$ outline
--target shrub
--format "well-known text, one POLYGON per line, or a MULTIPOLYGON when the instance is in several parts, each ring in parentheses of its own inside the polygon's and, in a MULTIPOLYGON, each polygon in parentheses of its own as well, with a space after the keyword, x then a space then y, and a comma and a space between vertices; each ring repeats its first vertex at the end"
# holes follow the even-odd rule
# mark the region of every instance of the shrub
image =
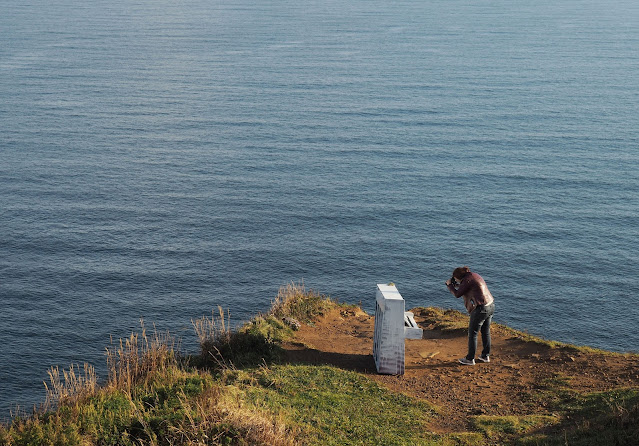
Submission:
POLYGON ((225 314, 221 307, 218 307, 219 317, 216 318, 214 313, 210 319, 205 317, 192 321, 200 343, 201 353, 201 358, 204 364, 216 368, 229 368, 249 366, 256 366, 263 362, 269 362, 278 358, 281 351, 279 344, 290 332, 288 328, 271 316, 258 316, 236 331, 230 329, 228 314, 225 314))
POLYGON ((294 318, 304 322, 310 322, 315 318, 322 315, 337 304, 329 297, 318 293, 312 290, 306 291, 305 286, 301 283, 290 283, 280 288, 277 297, 273 302, 269 314, 280 320, 287 317, 294 318))
POLYGON ((72 364, 68 371, 62 369, 62 376, 59 367, 51 367, 48 373, 50 380, 50 387, 45 382, 46 398, 43 409, 46 410, 52 409, 61 403, 71 403, 78 400, 92 396, 95 392, 97 387, 97 377, 94 367, 84 362, 83 374, 80 370, 79 366, 72 364))

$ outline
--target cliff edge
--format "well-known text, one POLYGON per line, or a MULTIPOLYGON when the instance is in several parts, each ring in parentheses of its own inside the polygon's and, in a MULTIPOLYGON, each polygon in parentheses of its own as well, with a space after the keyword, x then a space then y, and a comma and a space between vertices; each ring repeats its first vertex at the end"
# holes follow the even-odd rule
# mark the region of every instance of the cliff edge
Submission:
POLYGON ((372 354, 374 326, 374 317, 356 309, 346 309, 337 307, 309 324, 302 324, 295 334, 295 340, 284 344, 287 360, 293 363, 328 364, 362 373, 392 390, 425 400, 437 406, 440 414, 429 427, 435 432, 446 433, 476 430, 478 417, 504 417, 557 416, 557 400, 569 393, 576 395, 639 387, 639 364, 637 355, 614 353, 542 340, 494 323, 491 330, 493 350, 490 363, 478 363, 474 366, 461 365, 456 361, 467 352, 467 316, 457 311, 431 308, 417 308, 412 310, 418 325, 425 331, 422 339, 405 341, 405 374, 401 376, 378 375, 372 354))

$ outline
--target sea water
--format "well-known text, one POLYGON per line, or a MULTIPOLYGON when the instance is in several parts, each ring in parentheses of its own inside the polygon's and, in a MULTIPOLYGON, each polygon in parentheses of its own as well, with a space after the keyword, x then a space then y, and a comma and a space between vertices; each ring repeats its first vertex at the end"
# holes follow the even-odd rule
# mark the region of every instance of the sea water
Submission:
POLYGON ((638 258, 639 4, 633 0, 345 0, 189 0, 178 2, 166 0, 4 0, 0 24, 0 415, 42 402, 48 367, 88 362, 105 378, 104 347, 145 325, 181 338, 184 351, 198 351, 191 321, 223 306, 236 324, 268 309, 280 286, 292 282, 373 311, 376 283, 394 282, 410 307, 430 305, 464 309, 443 286, 455 266, 468 265, 483 276, 497 301, 495 320, 546 338, 618 351, 639 351, 638 312, 634 287, 638 258))

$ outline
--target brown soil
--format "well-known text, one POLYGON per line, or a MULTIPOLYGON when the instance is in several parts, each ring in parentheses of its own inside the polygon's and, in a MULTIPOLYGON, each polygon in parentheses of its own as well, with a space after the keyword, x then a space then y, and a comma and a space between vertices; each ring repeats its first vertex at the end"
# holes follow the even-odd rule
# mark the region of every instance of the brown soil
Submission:
MULTIPOLYGON (((373 345, 374 317, 360 311, 336 309, 309 325, 303 324, 297 332, 295 342, 286 343, 287 361, 298 363, 327 364, 363 373, 389 388, 418 398, 422 398, 436 405, 442 414, 432 429, 438 433, 456 432, 469 430, 469 415, 520 415, 549 413, 542 398, 534 398, 534 394, 547 382, 559 376, 569 378, 569 385, 573 390, 587 392, 607 390, 614 388, 639 386, 639 365, 636 355, 609 354, 601 352, 584 352, 568 347, 551 347, 513 337, 512 333, 496 325, 491 329, 493 346, 490 363, 478 363, 474 366, 463 366, 456 360, 465 355, 467 348, 467 331, 445 332, 429 327, 418 310, 414 319, 425 332, 422 340, 405 340, 405 374, 400 376, 377 374, 372 352, 373 345)), ((482 341, 478 340, 478 352, 482 341)))

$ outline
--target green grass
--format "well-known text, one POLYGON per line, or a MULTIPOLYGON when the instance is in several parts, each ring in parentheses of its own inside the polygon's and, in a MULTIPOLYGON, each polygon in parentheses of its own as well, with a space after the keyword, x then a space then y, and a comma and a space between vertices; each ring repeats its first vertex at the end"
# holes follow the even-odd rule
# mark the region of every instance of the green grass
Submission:
POLYGON ((371 445, 436 444, 436 437, 428 431, 427 423, 435 414, 434 408, 427 403, 401 394, 393 393, 357 373, 326 366, 283 365, 255 370, 252 374, 253 380, 239 379, 237 383, 247 401, 257 408, 266 408, 269 412, 281 415, 287 424, 300 431, 302 440, 313 445, 345 445, 356 444, 371 445))
POLYGON ((547 415, 509 416, 488 416, 482 415, 473 418, 473 425, 476 429, 484 434, 486 438, 492 441, 498 441, 503 443, 510 442, 514 439, 533 430, 557 424, 559 420, 558 416, 547 415))
POLYGON ((486 441, 495 444, 562 446, 567 444, 573 446, 635 445, 639 436, 639 389, 620 389, 604 392, 582 394, 570 389, 570 380, 562 376, 544 380, 540 385, 539 394, 534 397, 545 403, 549 412, 524 416, 478 416, 473 418, 473 426, 475 430, 482 433, 486 441))
POLYGON ((636 445, 639 438, 639 389, 635 388, 627 389, 620 389, 604 392, 581 394, 566 388, 556 391, 554 396, 547 396, 553 392, 548 390, 546 396, 549 408, 560 414, 561 422, 543 432, 530 435, 524 435, 518 440, 518 444, 531 445, 547 445, 551 446, 568 444, 579 446, 620 445, 636 445))

